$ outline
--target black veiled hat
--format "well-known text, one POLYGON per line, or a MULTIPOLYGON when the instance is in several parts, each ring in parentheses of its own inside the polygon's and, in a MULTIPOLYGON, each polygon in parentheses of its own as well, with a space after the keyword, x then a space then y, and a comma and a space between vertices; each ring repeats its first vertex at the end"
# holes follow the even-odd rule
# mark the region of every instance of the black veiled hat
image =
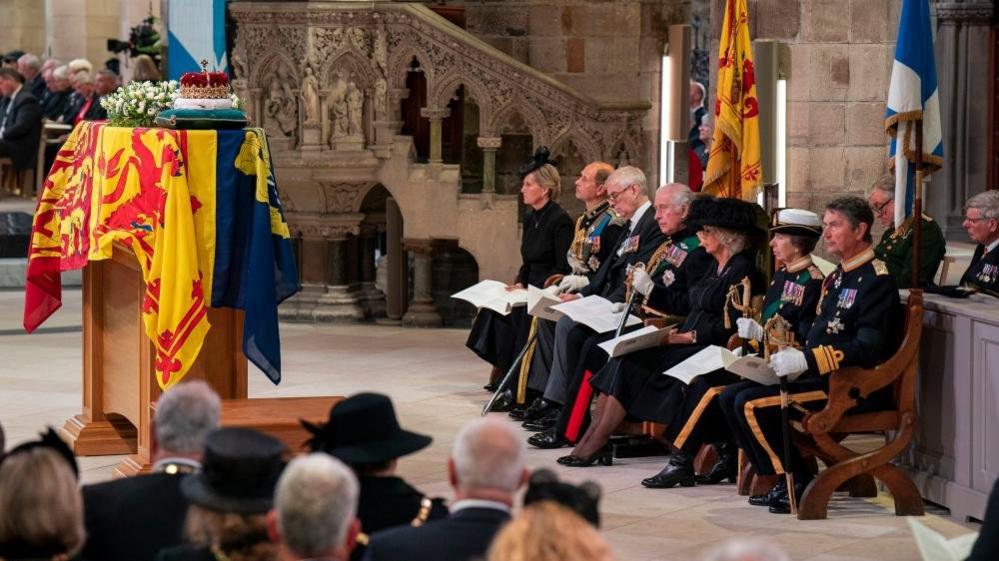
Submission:
POLYGON ((323 425, 316 425, 303 420, 302 425, 315 436, 306 443, 312 450, 328 453, 349 464, 375 464, 389 461, 425 448, 433 441, 431 437, 408 431, 400 427, 391 400, 383 394, 371 393, 361 393, 349 397, 335 405, 331 410, 328 422, 323 425))
POLYGON ((740 200, 731 198, 698 197, 692 202, 688 212, 687 223, 688 227, 695 232, 701 230, 705 225, 743 233, 750 236, 761 235, 765 231, 759 226, 760 213, 758 205, 740 200))
POLYGON ((10 450, 6 455, 0 449, 0 461, 15 454, 37 448, 48 448, 53 450, 66 460, 77 478, 79 474, 78 468, 73 451, 66 442, 62 440, 52 428, 48 427, 47 431, 41 434, 39 440, 26 442, 19 445, 10 450))
POLYGON ((550 159, 550 153, 548 147, 544 146, 540 146, 535 152, 520 168, 519 173, 522 178, 548 164, 556 167, 556 162, 550 159))
POLYGON ((595 527, 599 527, 599 503, 601 492, 599 485, 591 481, 585 481, 578 486, 558 479, 557 475, 551 469, 543 468, 532 472, 523 501, 524 506, 537 502, 546 500, 553 501, 571 510, 589 522, 595 527))
POLYGON ((283 454, 285 447, 278 439, 248 428, 228 427, 213 431, 206 439, 201 471, 184 478, 181 484, 182 494, 189 502, 213 511, 243 514, 264 514, 272 507, 274 491, 279 477, 284 467, 283 454))

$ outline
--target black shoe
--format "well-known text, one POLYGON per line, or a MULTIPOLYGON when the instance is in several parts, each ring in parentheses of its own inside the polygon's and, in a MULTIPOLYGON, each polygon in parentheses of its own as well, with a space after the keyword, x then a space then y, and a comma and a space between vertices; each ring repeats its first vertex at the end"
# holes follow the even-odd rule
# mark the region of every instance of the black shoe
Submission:
POLYGON ((511 389, 507 389, 502 391, 489 409, 490 412, 507 412, 513 409, 516 405, 515 397, 511 389))
POLYGON ((544 417, 538 419, 525 421, 522 425, 525 429, 532 431, 543 431, 551 429, 556 425, 560 411, 559 408, 551 411, 544 417))
POLYGON ((720 443, 715 445, 715 449, 718 456, 718 460, 707 473, 695 476, 696 484, 709 485, 718 484, 727 479, 734 484, 737 480, 738 461, 736 453, 734 453, 734 447, 726 443, 720 443))
POLYGON ((695 477, 693 465, 693 457, 683 452, 676 452, 670 458, 665 468, 654 476, 642 480, 642 485, 648 488, 669 488, 679 485, 685 487, 690 487, 695 485, 695 477))
POLYGON ((613 463, 612 449, 609 445, 605 445, 595 453, 586 458, 578 456, 572 454, 558 458, 557 462, 568 467, 589 467, 599 461, 600 465, 611 466, 613 463))
POLYGON ((483 389, 491 393, 494 393, 498 388, 498 382, 491 382, 483 386, 483 389))
MULTIPOLYGON (((791 509, 790 498, 787 490, 787 486, 785 482, 782 493, 773 497, 768 509, 770 513, 779 514, 791 514, 791 509)), ((802 481, 795 480, 794 487, 796 502, 799 506, 805 489, 811 481, 811 477, 806 480, 802 481)))
POLYGON ((525 413, 530 406, 524 405, 519 405, 508 412, 508 416, 512 419, 519 421, 522 421, 525 413))
POLYGON ((528 443, 535 447, 543 449, 555 449, 569 446, 572 444, 560 434, 556 434, 555 429, 550 429, 533 435, 528 439, 528 443))
POLYGON ((524 421, 538 420, 544 418, 552 416, 553 413, 557 415, 561 407, 556 403, 542 397, 535 400, 527 409, 523 418, 524 421))
POLYGON ((748 501, 750 505, 757 506, 770 506, 771 502, 778 496, 782 495, 786 495, 786 480, 782 477, 773 488, 766 494, 750 496, 748 501))

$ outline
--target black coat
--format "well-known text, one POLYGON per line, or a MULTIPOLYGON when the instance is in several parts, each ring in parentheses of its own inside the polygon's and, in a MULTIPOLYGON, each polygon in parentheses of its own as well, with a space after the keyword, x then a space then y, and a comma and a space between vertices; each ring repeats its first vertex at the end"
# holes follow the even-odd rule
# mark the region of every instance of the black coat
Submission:
POLYGON ((599 295, 613 302, 624 302, 626 293, 626 281, 628 274, 628 266, 638 262, 647 263, 654 252, 666 239, 655 219, 655 209, 650 206, 641 217, 632 232, 624 231, 610 256, 606 259, 588 285, 580 291, 581 296, 599 295), (637 247, 629 247, 629 241, 636 236, 638 237, 637 247), (624 245, 625 251, 618 255, 617 250, 624 245))
POLYGON ((530 209, 524 217, 521 247, 522 265, 519 270, 516 281, 524 286, 531 284, 541 288, 548 277, 554 274, 566 274, 571 271, 567 259, 567 254, 573 238, 574 226, 567 213, 556 203, 550 201, 539 210, 530 209))
MULTIPOLYGON (((361 523, 361 531, 369 536, 379 531, 400 526, 409 526, 418 515, 425 495, 398 477, 359 476, 360 489, 357 516, 361 523)), ((437 520, 448 516, 448 510, 441 499, 434 499, 426 520, 437 520)), ((352 555, 352 559, 360 559, 363 555, 363 547, 359 546, 352 555)))
POLYGON ((462 509, 441 520, 428 523, 420 527, 400 527, 383 531, 373 536, 364 557, 366 561, 422 560, 431 561, 468 561, 484 557, 494 537, 510 517, 508 513, 498 509, 474 507, 462 509))
POLYGON ((971 285, 993 291, 999 291, 999 247, 985 254, 985 245, 979 244, 976 248, 971 262, 966 272, 962 277, 960 284, 964 284, 971 285))
POLYGON ((10 157, 18 169, 30 168, 35 164, 38 152, 42 123, 42 112, 41 107, 37 100, 26 88, 22 87, 13 100, 5 99, 0 104, 0 121, 3 131, 0 135, 0 156, 10 157))
POLYGON ((40 73, 31 80, 24 83, 24 87, 34 95, 36 99, 41 100, 46 90, 46 85, 40 73))
POLYGON ((67 113, 71 100, 71 90, 63 90, 65 91, 51 92, 43 99, 42 106, 43 116, 49 120, 56 121, 67 113))
POLYGON ((209 547, 203 546, 198 547, 187 545, 182 545, 162 550, 156 557, 156 561, 218 561, 209 547))
POLYGON ((183 526, 188 506, 187 502, 180 493, 180 482, 186 475, 170 475, 163 473, 154 473, 82 487, 87 540, 80 556, 89 561, 114 561, 124 559, 132 561, 152 561, 159 550, 183 543, 183 526))

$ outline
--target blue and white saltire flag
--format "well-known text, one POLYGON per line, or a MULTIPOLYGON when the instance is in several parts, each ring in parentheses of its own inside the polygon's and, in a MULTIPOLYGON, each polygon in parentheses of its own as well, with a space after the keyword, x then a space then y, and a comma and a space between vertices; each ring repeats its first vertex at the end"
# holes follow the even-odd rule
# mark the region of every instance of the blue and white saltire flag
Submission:
POLYGON ((201 61, 207 59, 209 71, 228 72, 225 25, 226 17, 226 0, 170 0, 167 20, 168 42, 167 62, 169 79, 176 80, 185 72, 196 72, 202 70, 201 61))
POLYGON ((885 118, 886 131, 891 138, 889 142, 889 160, 895 171, 896 185, 895 225, 900 226, 913 211, 916 143, 915 127, 922 123, 922 172, 927 173, 935 171, 943 164, 943 147, 936 70, 928 0, 903 0, 887 102, 885 118))

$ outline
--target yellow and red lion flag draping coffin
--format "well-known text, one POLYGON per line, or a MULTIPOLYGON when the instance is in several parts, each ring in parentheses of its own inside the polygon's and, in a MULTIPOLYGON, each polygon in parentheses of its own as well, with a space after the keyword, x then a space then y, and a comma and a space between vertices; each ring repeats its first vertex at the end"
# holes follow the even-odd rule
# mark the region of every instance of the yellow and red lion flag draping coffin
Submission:
POLYGON ((702 192, 718 196, 754 200, 762 181, 759 127, 759 105, 756 92, 756 82, 749 28, 746 0, 727 0, 719 49, 719 69, 717 81, 714 127, 702 192))
POLYGON ((58 154, 40 196, 33 227, 25 295, 24 328, 31 333, 61 305, 60 271, 82 268, 90 260, 110 259, 114 241, 130 246, 138 261, 146 287, 142 311, 145 332, 156 348, 155 368, 158 384, 165 389, 180 381, 199 353, 208 329, 207 306, 229 306, 247 310, 243 352, 276 383, 280 378, 280 354, 277 333, 276 304, 299 289, 288 233, 270 170, 270 158, 262 131, 251 129, 235 131, 193 131, 111 127, 99 122, 84 122, 75 128, 58 154))

